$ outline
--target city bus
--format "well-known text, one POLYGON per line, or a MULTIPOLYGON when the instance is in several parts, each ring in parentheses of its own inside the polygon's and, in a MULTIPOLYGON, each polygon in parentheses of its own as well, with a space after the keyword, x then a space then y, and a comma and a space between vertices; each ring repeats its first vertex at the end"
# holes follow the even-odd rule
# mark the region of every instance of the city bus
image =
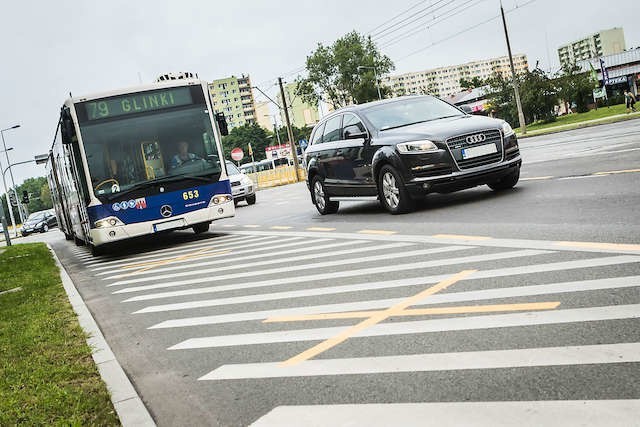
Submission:
POLYGON ((65 237, 79 245, 89 245, 94 255, 105 252, 111 242, 172 230, 192 228, 195 233, 207 232, 212 221, 234 216, 234 205, 221 144, 221 134, 227 134, 223 113, 213 113, 206 83, 190 76, 185 78, 159 80, 148 85, 67 99, 62 107, 47 165, 48 178, 55 210, 65 237))

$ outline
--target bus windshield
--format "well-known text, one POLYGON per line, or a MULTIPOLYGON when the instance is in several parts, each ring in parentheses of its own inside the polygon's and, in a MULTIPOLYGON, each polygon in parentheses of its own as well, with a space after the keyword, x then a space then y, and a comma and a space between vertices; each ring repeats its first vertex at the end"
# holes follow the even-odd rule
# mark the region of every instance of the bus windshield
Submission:
POLYGON ((148 182, 160 179, 164 181, 195 176, 217 180, 221 172, 220 158, 215 141, 211 121, 205 104, 194 104, 177 108, 145 112, 134 115, 124 115, 93 121, 88 120, 80 124, 80 129, 89 169, 93 191, 97 198, 104 202, 131 188, 143 186, 148 182))

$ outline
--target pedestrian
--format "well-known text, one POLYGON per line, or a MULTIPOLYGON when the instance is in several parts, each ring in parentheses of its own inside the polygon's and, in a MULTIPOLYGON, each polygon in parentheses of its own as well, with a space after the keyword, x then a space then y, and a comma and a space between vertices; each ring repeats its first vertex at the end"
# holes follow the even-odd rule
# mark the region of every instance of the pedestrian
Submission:
POLYGON ((627 112, 628 113, 637 111, 634 106, 636 101, 635 95, 630 91, 625 89, 624 92, 626 106, 627 112))

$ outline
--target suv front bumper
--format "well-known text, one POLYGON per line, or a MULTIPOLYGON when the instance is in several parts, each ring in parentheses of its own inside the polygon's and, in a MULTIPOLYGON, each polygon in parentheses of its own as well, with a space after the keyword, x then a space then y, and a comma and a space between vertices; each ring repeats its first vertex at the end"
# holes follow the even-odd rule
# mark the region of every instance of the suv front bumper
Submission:
POLYGON ((502 178, 512 173, 521 166, 522 160, 519 154, 518 156, 503 162, 469 170, 456 171, 446 175, 442 175, 427 177, 418 177, 411 179, 406 182, 406 187, 412 197, 420 197, 432 192, 441 193, 447 193, 465 189, 498 181, 502 178))

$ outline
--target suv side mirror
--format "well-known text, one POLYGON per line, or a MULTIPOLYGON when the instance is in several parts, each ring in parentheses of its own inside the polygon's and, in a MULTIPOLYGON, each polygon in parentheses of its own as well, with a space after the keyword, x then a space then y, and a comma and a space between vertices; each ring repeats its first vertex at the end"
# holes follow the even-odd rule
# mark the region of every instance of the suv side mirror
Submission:
POLYGON ((347 139, 352 139, 367 138, 367 132, 365 131, 363 132, 359 126, 355 125, 350 125, 346 127, 345 127, 343 132, 344 134, 344 138, 347 139))
POLYGON ((216 113, 215 114, 215 119, 217 123, 220 133, 223 136, 227 136, 229 133, 227 124, 225 116, 223 112, 218 112, 216 113))

